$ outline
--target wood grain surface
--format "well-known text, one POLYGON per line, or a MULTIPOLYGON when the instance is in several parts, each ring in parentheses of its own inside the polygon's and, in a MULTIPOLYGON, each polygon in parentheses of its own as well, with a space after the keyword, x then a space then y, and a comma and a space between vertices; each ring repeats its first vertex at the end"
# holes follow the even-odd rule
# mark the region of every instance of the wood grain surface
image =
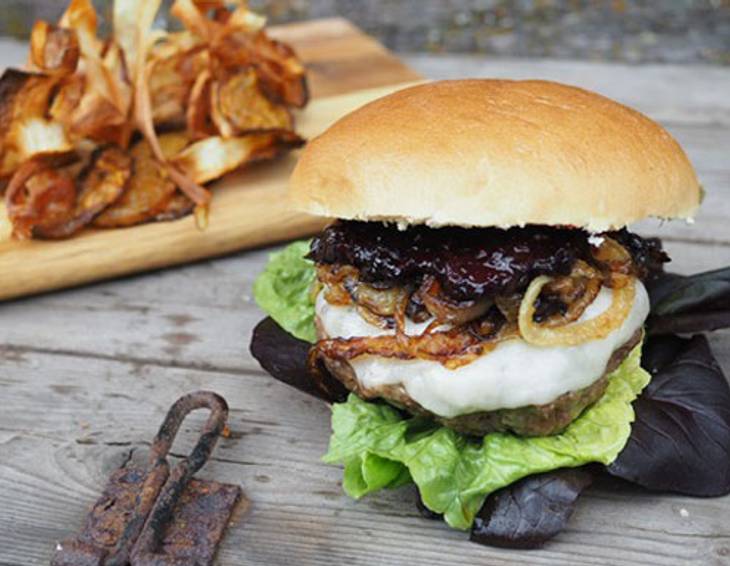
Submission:
MULTIPOLYGON (((247 515, 238 517, 226 534, 218 560, 221 565, 473 565, 730 565, 730 497, 703 499, 649 493, 620 482, 600 481, 582 497, 567 529, 540 551, 520 552, 481 547, 468 542, 465 535, 417 515, 413 490, 405 488, 352 501, 341 492, 341 468, 320 463, 330 429, 328 407, 267 377, 247 352, 251 328, 263 315, 251 299, 251 286, 271 250, 263 249, 60 292, 0 303, 0 565, 46 565, 56 542, 76 531, 112 468, 127 457, 141 458, 168 406, 183 392, 206 387, 225 395, 231 407, 232 438, 223 440, 202 475, 241 484, 252 503, 247 515)), ((730 265, 730 159, 730 99, 707 91, 730 92, 730 73, 694 67, 633 67, 550 61, 495 61, 419 55, 405 60, 428 77, 525 73, 585 85, 637 106, 666 125, 686 148, 709 194, 695 226, 673 223, 645 225, 640 230, 661 234, 673 259, 672 270, 689 273, 730 265)), ((725 372, 730 375, 730 330, 712 334, 711 344, 725 372)), ((176 454, 189 450, 204 415, 196 415, 184 428, 176 454)))
MULTIPOLYGON (((0 276, 0 300, 192 261, 315 233, 323 221, 290 210, 285 198, 286 184, 296 156, 290 155, 285 159, 255 166, 229 176, 214 184, 208 227, 202 231, 197 229, 192 216, 170 222, 160 222, 120 229, 89 229, 70 239, 59 241, 16 241, 9 238, 10 227, 4 212, 0 210, 0 276)), ((273 35, 292 44, 308 66, 313 102, 296 116, 297 131, 306 138, 316 136, 339 117, 365 103, 394 90, 395 85, 420 78, 374 40, 341 19, 329 19, 273 28, 273 35)))

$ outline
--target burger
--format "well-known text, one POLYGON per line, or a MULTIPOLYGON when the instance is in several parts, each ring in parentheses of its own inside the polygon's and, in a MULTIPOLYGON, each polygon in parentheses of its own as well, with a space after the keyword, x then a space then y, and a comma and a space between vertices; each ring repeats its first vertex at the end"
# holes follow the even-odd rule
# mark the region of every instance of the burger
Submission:
POLYGON ((458 80, 423 84, 395 92, 345 116, 307 145, 291 177, 290 194, 294 207, 332 222, 308 243, 298 243, 275 255, 255 286, 255 298, 283 330, 307 342, 307 372, 313 384, 331 393, 347 389, 332 409, 332 435, 325 461, 345 465, 343 488, 356 498, 380 489, 415 483, 425 506, 455 528, 469 529, 486 496, 529 475, 596 462, 609 465, 627 444, 634 414, 631 404, 651 379, 640 363, 644 324, 651 308, 647 287, 669 261, 658 240, 641 238, 626 226, 649 217, 691 219, 701 200, 701 188, 687 156, 666 130, 641 114, 595 93, 547 81, 458 80))

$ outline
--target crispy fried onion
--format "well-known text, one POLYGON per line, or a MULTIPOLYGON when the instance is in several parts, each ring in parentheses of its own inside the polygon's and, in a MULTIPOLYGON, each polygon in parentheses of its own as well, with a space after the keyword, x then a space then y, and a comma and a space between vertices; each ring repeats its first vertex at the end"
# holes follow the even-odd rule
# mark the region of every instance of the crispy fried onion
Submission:
POLYGON ((539 276, 531 282, 521 302, 519 310, 518 323, 520 335, 528 343, 539 346, 572 346, 591 340, 595 340, 604 338, 621 325, 631 310, 635 295, 635 281, 631 276, 621 276, 620 285, 615 286, 613 290, 612 302, 608 309, 595 318, 581 322, 554 327, 547 325, 539 324, 534 321, 535 309, 535 303, 544 287, 553 280, 547 276, 539 276))
POLYGON ((337 338, 321 340, 314 346, 318 357, 348 361, 363 355, 368 355, 405 360, 412 359, 424 359, 438 362, 450 369, 455 369, 469 363, 492 350, 501 342, 516 336, 516 328, 505 325, 495 334, 485 337, 471 331, 465 326, 423 333, 419 335, 407 335, 397 330, 395 335, 391 335, 345 338, 337 338))

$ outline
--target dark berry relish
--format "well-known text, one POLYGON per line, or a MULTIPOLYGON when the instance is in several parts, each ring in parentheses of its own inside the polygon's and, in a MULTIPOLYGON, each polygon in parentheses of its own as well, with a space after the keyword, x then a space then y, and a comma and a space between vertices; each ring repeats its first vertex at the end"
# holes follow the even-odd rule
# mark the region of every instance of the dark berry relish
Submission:
MULTIPOLYGON (((593 263, 588 233, 582 230, 535 225, 504 230, 496 228, 434 228, 415 226, 400 231, 395 225, 375 222, 340 221, 331 225, 312 241, 309 258, 317 263, 351 265, 358 268, 361 281, 379 285, 398 285, 417 283, 428 275, 437 278, 445 294, 455 300, 469 300, 483 297, 510 294, 523 290, 533 278, 542 275, 568 275, 578 258, 593 263)), ((647 270, 654 269, 666 258, 656 242, 643 239, 625 230, 610 234, 628 249, 637 265, 637 274, 645 278, 647 270)))

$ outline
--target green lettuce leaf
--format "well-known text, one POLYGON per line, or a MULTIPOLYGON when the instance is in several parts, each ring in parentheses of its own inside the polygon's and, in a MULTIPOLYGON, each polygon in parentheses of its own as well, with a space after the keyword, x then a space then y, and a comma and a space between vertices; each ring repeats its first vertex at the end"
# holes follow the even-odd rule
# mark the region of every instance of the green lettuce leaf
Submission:
POLYGON ((309 241, 297 241, 270 255, 268 263, 264 271, 256 280, 253 287, 254 298, 258 305, 284 329, 299 339, 316 342, 316 335, 314 321, 314 302, 310 290, 315 277, 314 263, 304 257, 309 252, 309 241))
POLYGON ((401 485, 410 477, 418 487, 425 505, 434 512, 443 513, 447 523, 454 528, 468 529, 489 494, 526 476, 565 467, 576 467, 591 462, 598 462, 608 465, 615 459, 628 440, 634 415, 631 403, 649 382, 650 375, 640 367, 641 348, 637 347, 611 375, 605 395, 577 419, 560 435, 546 437, 526 438, 504 433, 492 433, 477 441, 422 418, 404 418, 394 409, 386 405, 366 402, 351 394, 345 403, 333 405, 332 425, 333 431, 328 452, 323 458, 325 462, 346 464, 343 487, 350 496, 358 498, 379 489, 401 485))

